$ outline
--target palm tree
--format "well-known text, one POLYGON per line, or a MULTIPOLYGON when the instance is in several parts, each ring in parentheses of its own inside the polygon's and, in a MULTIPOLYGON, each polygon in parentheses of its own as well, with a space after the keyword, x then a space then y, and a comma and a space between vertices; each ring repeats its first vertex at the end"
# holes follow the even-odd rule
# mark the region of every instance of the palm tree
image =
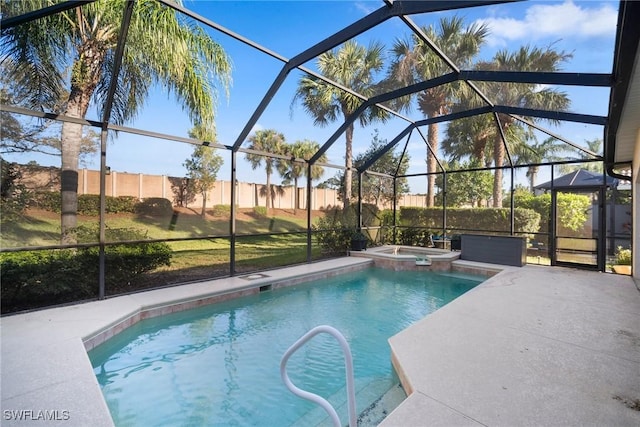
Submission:
MULTIPOLYGON (((285 183, 293 182, 295 196, 294 209, 298 209, 299 205, 298 183, 298 179, 303 176, 308 177, 308 168, 306 164, 293 161, 289 163, 282 162, 283 170, 280 171, 285 183)), ((286 153, 295 158, 308 160, 321 148, 317 142, 305 139, 297 141, 286 147, 286 153)), ((315 164, 311 166, 311 174, 310 179, 312 180, 321 178, 324 173, 324 167, 315 164)), ((327 161, 327 157, 324 153, 317 161, 322 163, 327 161)))
MULTIPOLYGON (((373 42, 367 47, 359 45, 356 41, 350 40, 338 48, 320 55, 317 61, 318 68, 321 74, 330 79, 367 97, 375 94, 374 74, 383 68, 383 52, 384 48, 381 44, 373 42)), ((361 104, 362 100, 356 96, 333 86, 313 76, 305 76, 300 79, 293 102, 301 100, 303 107, 313 118, 316 125, 323 126, 338 119, 340 114, 346 120, 361 104)), ((350 189, 352 180, 353 153, 352 146, 354 125, 350 124, 345 131, 345 189, 350 189)), ((375 120, 384 120, 388 117, 385 111, 376 107, 371 107, 358 118, 362 127, 375 120)), ((345 210, 349 208, 350 194, 345 191, 342 196, 345 210)))
MULTIPOLYGON (((597 138, 592 140, 586 140, 585 143, 587 147, 586 148, 590 151, 597 154, 602 155, 602 139, 597 138)), ((598 173, 603 173, 603 163, 601 162, 580 163, 579 168, 598 173)), ((577 153, 578 157, 577 163, 581 160, 589 160, 594 158, 585 152, 572 147, 567 149, 572 153, 577 153)), ((560 173, 565 174, 572 172, 576 169, 576 164, 565 164, 559 166, 560 173)))
MULTIPOLYGON (((453 71, 421 38, 414 34, 410 40, 397 40, 393 47, 394 58, 389 73, 389 80, 394 81, 406 86, 417 82, 429 80, 453 71)), ((438 28, 431 27, 421 27, 422 32, 436 45, 460 68, 469 66, 479 50, 489 32, 487 25, 473 24, 465 28, 463 18, 456 16, 449 18, 441 18, 438 28)), ((418 108, 426 117, 431 118, 446 114, 457 97, 460 88, 460 84, 446 84, 422 91, 418 94, 417 99, 418 108)), ((438 152, 438 124, 428 125, 427 141, 432 150, 427 152, 427 172, 432 173, 436 171, 437 163, 433 154, 438 152)), ((434 206, 434 194, 435 175, 429 175, 427 185, 427 206, 434 206)), ((399 105, 409 109, 408 100, 404 98, 404 104, 399 105)))
MULTIPOLYGON (((450 164, 459 164, 466 158, 470 157, 472 161, 490 168, 493 156, 491 147, 489 143, 495 135, 495 123, 493 117, 485 114, 470 117, 453 121, 448 124, 445 138, 442 141, 442 152, 453 162, 458 162, 450 164)), ((455 109, 468 109, 460 103, 452 108, 455 109)))
POLYGON ((535 185, 535 181, 540 167, 536 165, 546 160, 553 160, 554 154, 563 150, 564 146, 560 145, 555 138, 551 137, 540 143, 536 142, 532 144, 521 143, 516 148, 515 152, 516 160, 516 164, 525 164, 529 165, 527 169, 526 176, 529 180, 530 191, 533 193, 535 185))
MULTIPOLYGON (((216 84, 220 83, 228 93, 231 68, 229 59, 223 49, 199 27, 193 25, 176 12, 154 1, 137 1, 133 3, 133 9, 114 100, 111 106, 105 105, 111 77, 120 27, 126 5, 131 3, 120 0, 101 0, 13 27, 2 29, 2 46, 1 51, 4 71, 28 88, 31 95, 28 107, 36 109, 45 108, 51 111, 63 94, 67 94, 59 110, 52 111, 74 118, 84 118, 89 108, 95 106, 101 116, 106 109, 112 107, 110 121, 120 124, 135 117, 141 108, 151 87, 160 83, 183 104, 195 125, 213 128, 216 99, 216 84)), ((82 136, 82 125, 64 121, 62 128, 61 185, 62 203, 61 226, 63 243, 75 243, 75 238, 71 233, 77 223, 77 177, 79 146, 82 136)), ((43 0, 23 0, 4 3, 3 16, 14 16, 48 6, 50 2, 43 0)))
MULTIPOLYGON (((274 154, 285 154, 285 138, 283 134, 271 129, 256 131, 253 135, 249 137, 250 144, 249 149, 274 154)), ((264 161, 267 178, 266 179, 266 207, 268 211, 272 207, 274 195, 271 183, 271 176, 274 170, 280 169, 281 160, 273 157, 266 156, 259 154, 247 153, 246 158, 250 163, 254 170, 258 168, 264 161)))
MULTIPOLYGON (((552 88, 542 88, 535 84, 486 82, 479 85, 481 89, 495 104, 547 110, 566 111, 570 105, 570 101, 566 93, 552 88)), ((561 64, 572 56, 564 52, 558 52, 551 48, 543 49, 525 46, 511 53, 505 50, 498 51, 490 63, 477 64, 479 69, 502 71, 518 71, 551 72, 558 71, 561 64)), ((501 134, 496 130, 493 139, 494 166, 499 167, 495 170, 494 182, 493 207, 502 207, 502 169, 498 169, 504 165, 505 155, 505 148, 501 134)), ((516 130, 508 131, 514 126, 521 127, 522 125, 512 116, 500 113, 498 115, 502 131, 506 136, 516 130)), ((528 120, 536 121, 535 117, 528 120)))

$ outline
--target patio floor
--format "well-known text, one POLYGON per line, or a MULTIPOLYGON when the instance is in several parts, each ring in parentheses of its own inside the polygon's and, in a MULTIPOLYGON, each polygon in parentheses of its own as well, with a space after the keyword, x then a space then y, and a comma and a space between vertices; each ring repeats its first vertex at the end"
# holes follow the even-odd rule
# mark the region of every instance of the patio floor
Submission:
MULTIPOLYGON (((460 425, 523 426, 527 425, 640 426, 640 293, 630 277, 557 268, 528 266, 521 268, 508 268, 461 297, 390 339, 396 366, 410 395, 381 425, 387 426, 460 425)), ((84 344, 145 310, 165 310, 169 303, 182 303, 231 292, 241 292, 276 280, 284 284, 310 274, 314 276, 333 275, 337 270, 362 268, 372 261, 351 257, 267 272, 269 277, 250 281, 237 277, 147 292, 100 301, 0 318, 2 426, 34 425, 33 420, 44 411, 56 418, 41 425, 113 426, 86 353, 84 344)))
POLYGON ((390 339, 395 364, 410 395, 381 425, 386 426, 640 426, 640 293, 631 277, 553 267, 528 266, 506 270, 390 339))

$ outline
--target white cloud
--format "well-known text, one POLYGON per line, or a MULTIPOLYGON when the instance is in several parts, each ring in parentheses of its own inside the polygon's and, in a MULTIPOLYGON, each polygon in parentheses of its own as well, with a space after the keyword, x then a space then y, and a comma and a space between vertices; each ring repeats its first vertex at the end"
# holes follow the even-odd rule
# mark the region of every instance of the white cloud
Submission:
POLYGON ((489 43, 495 45, 503 45, 510 40, 516 40, 524 38, 535 39, 570 36, 575 37, 614 36, 617 20, 617 10, 609 3, 599 3, 594 7, 589 7, 592 3, 577 5, 572 0, 567 0, 560 4, 536 4, 527 9, 525 16, 522 20, 502 17, 490 17, 479 21, 488 24, 491 30, 489 43))
POLYGON ((367 15, 371 13, 381 7, 381 3, 377 2, 367 1, 359 1, 355 3, 355 7, 365 15, 367 15))

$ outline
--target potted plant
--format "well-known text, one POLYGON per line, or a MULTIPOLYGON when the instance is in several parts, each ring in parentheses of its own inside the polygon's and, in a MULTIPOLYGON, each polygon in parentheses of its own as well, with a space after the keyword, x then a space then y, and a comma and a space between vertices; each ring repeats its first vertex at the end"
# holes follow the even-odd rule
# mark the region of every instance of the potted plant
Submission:
POLYGON ((616 252, 616 263, 613 267, 614 272, 618 274, 622 274, 631 275, 631 249, 626 249, 621 246, 618 246, 616 252))
POLYGON ((352 233, 351 238, 351 251, 359 251, 366 250, 368 238, 365 234, 358 230, 357 230, 352 233))

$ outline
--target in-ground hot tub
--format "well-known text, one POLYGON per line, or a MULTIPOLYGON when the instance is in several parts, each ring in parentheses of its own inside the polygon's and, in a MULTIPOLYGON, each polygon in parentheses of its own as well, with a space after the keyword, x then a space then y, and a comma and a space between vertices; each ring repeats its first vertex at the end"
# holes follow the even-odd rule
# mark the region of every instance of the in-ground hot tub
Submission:
POLYGON ((387 245, 371 248, 365 251, 353 251, 349 254, 352 256, 369 258, 373 259, 376 266, 397 270, 418 270, 425 269, 435 271, 451 271, 451 261, 459 259, 460 253, 442 249, 411 246, 393 245, 387 245))

